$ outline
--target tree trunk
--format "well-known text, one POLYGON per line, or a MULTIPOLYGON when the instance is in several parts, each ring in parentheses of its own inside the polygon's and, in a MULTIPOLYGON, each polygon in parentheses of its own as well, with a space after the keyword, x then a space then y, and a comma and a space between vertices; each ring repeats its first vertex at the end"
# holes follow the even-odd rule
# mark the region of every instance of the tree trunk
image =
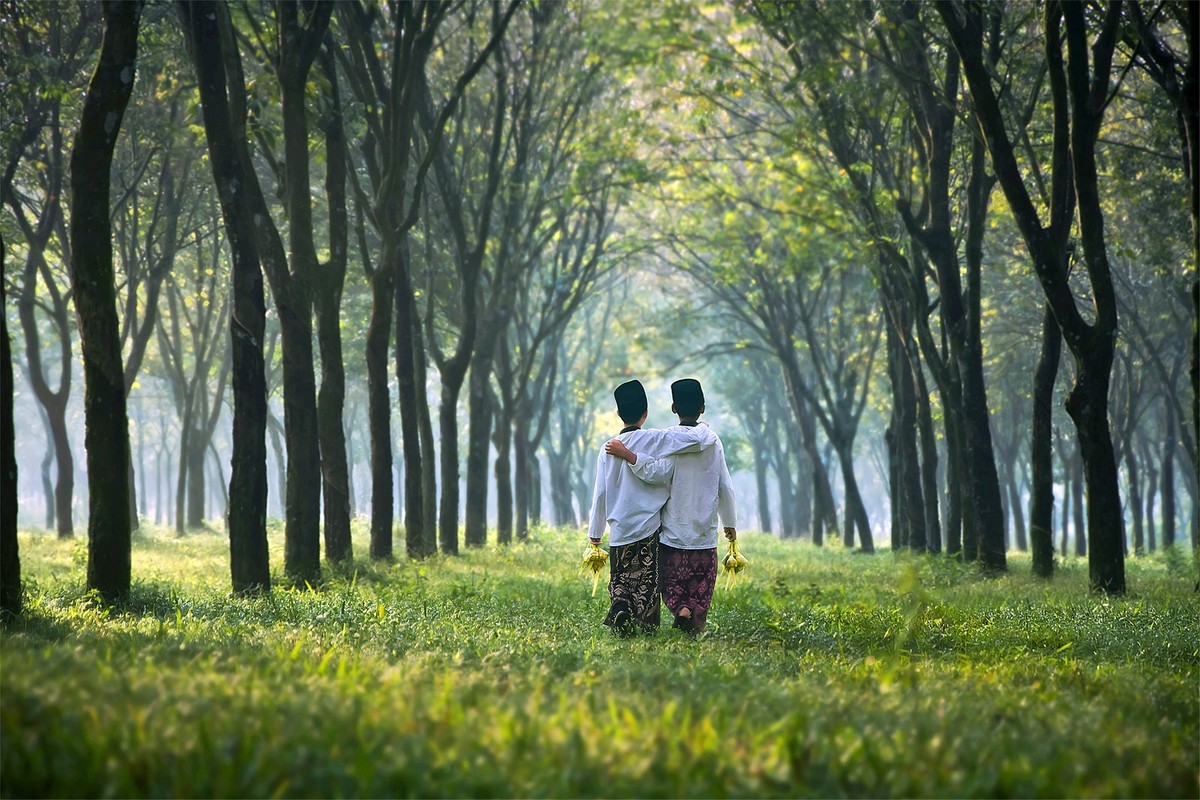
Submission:
POLYGON ((320 57, 322 71, 329 85, 330 108, 324 121, 326 140, 326 169, 325 184, 329 207, 330 258, 319 267, 316 301, 317 331, 321 362, 321 383, 317 398, 319 447, 323 481, 325 554, 328 561, 336 563, 352 560, 350 472, 343 421, 345 402, 345 373, 340 323, 340 313, 347 266, 348 221, 346 202, 346 147, 342 125, 340 96, 330 36, 320 57))
MULTIPOLYGON (((541 525, 543 520, 542 511, 542 504, 543 496, 541 462, 533 447, 529 447, 528 466, 529 476, 528 481, 529 487, 529 524, 530 528, 541 525)), ((525 536, 519 536, 523 539, 528 538, 528 529, 525 536)))
POLYGON ((1158 491, 1158 471, 1154 463, 1154 453, 1147 453, 1148 449, 1142 451, 1145 455, 1143 460, 1144 468, 1147 476, 1146 483, 1146 492, 1144 500, 1145 505, 1146 537, 1147 552, 1154 553, 1157 549, 1157 531, 1155 515, 1158 491))
POLYGON ((142 2, 104 3, 105 28, 98 66, 90 82, 71 159, 70 267, 85 373, 85 444, 87 451, 89 499, 89 549, 87 585, 109 603, 123 600, 130 591, 131 538, 128 499, 128 426, 114 277, 110 212, 110 170, 116 140, 133 87, 142 2))
POLYGON ((235 122, 226 98, 227 83, 219 24, 228 25, 227 8, 214 2, 181 3, 177 6, 197 73, 211 166, 232 253, 232 311, 230 321, 232 351, 233 421, 232 436, 233 446, 227 519, 232 587, 237 596, 269 591, 270 579, 266 524, 268 488, 266 465, 266 433, 268 418, 265 363, 263 352, 265 309, 263 278, 247 203, 245 170, 251 168, 239 158, 234 134, 245 122, 235 122))
POLYGON ((495 422, 493 436, 496 451, 495 472, 497 495, 497 544, 507 545, 512 542, 513 528, 513 489, 511 456, 512 428, 501 410, 495 422))
POLYGON ((945 419, 946 453, 946 489, 947 493, 946 528, 946 551, 948 555, 957 557, 961 560, 968 560, 964 548, 964 536, 966 525, 963 508, 962 482, 960 478, 962 441, 961 426, 957 416, 946 414, 945 419))
POLYGON ((175 511, 175 531, 178 536, 183 536, 186 530, 188 487, 187 476, 189 467, 191 463, 191 449, 190 441, 193 428, 191 406, 187 405, 185 409, 185 413, 181 422, 180 446, 178 450, 180 454, 176 484, 175 511))
MULTIPOLYGON (((7 323, 7 313, 0 316, 0 419, 0 490, 0 619, 17 615, 21 612, 22 598, 18 535, 18 473, 15 455, 14 394, 14 374, 10 338, 7 323)), ((0 234, 0 274, 3 274, 4 259, 7 249, 0 234)), ((7 308, 5 284, 0 281, 0 307, 7 308)))
POLYGON ((1129 503, 1132 514, 1134 547, 1133 551, 1135 556, 1142 556, 1145 552, 1144 526, 1141 478, 1138 460, 1131 442, 1126 451, 1126 469, 1129 486, 1129 503))
POLYGON ((554 526, 577 526, 579 521, 575 514, 572 502, 571 486, 566 458, 559 457, 552 449, 548 454, 552 518, 554 526))
POLYGON ((847 547, 853 547, 852 526, 857 527, 861 550, 865 553, 874 553, 873 537, 867 513, 861 497, 854 473, 852 448, 847 444, 840 444, 837 449, 842 471, 846 508, 846 529, 843 539, 847 547))
POLYGON ((1081 453, 1081 445, 1077 443, 1071 462, 1072 474, 1071 488, 1073 528, 1075 536, 1075 556, 1080 557, 1086 557, 1088 552, 1088 541, 1086 533, 1086 520, 1084 506, 1084 469, 1081 453))
POLYGON ((518 540, 523 541, 528 538, 531 494, 530 451, 524 419, 516 419, 512 427, 513 467, 513 482, 515 517, 515 530, 518 540))
POLYGON ((291 293, 284 287, 275 286, 273 291, 280 324, 283 360, 284 437, 287 450, 285 520, 285 572, 296 587, 318 581, 320 574, 321 471, 316 406, 316 387, 312 340, 311 303, 307 297, 285 296, 291 293))
POLYGON ((395 244, 391 254, 395 261, 395 312, 396 368, 404 461, 404 486, 406 553, 410 558, 417 558, 422 551, 426 525, 423 478, 423 458, 432 458, 432 453, 422 453, 419 406, 424 396, 425 385, 417 382, 416 359, 425 357, 422 352, 416 352, 416 315, 403 237, 395 244))
POLYGON ((761 532, 769 534, 773 532, 768 491, 767 474, 768 464, 761 446, 753 447, 756 493, 759 528, 761 532))
POLYGON ((1013 520, 1016 549, 1021 552, 1028 552, 1029 548, 1026 528, 1019 487, 1015 472, 1015 463, 1013 469, 1009 474, 1007 484, 1010 502, 1011 514, 1013 520))
POLYGON ((55 489, 54 493, 57 534, 59 539, 69 539, 74 537, 73 522, 73 508, 75 473, 73 455, 70 444, 64 405, 61 414, 52 409, 50 415, 53 434, 56 471, 55 489))
POLYGON ((393 556, 393 528, 395 508, 390 394, 388 384, 388 351, 391 338, 392 316, 394 297, 394 268, 385 248, 383 258, 370 280, 372 300, 370 317, 366 335, 366 362, 368 402, 368 420, 370 435, 371 491, 370 557, 379 560, 390 560, 393 556))
POLYGON ((1066 451, 1065 447, 1060 447, 1060 459, 1062 463, 1063 477, 1063 504, 1060 519, 1061 525, 1059 553, 1064 559, 1068 554, 1068 537, 1072 524, 1071 517, 1072 513, 1081 503, 1076 504, 1073 490, 1074 482, 1074 460, 1066 451))
POLYGON ((459 551, 458 535, 460 498, 460 459, 458 441, 458 401, 464 375, 460 375, 455 382, 450 371, 443 371, 442 393, 439 411, 441 490, 439 517, 439 543, 442 554, 457 555, 459 551))
POLYGON ((196 529, 203 527, 205 516, 206 486, 205 459, 207 448, 207 438, 201 430, 194 428, 189 437, 186 451, 187 469, 187 528, 196 529))
MULTIPOLYGON (((56 524, 55 520, 56 502, 53 483, 50 477, 50 467, 54 462, 54 451, 53 440, 48 440, 47 449, 41 463, 40 475, 45 499, 45 526, 47 530, 54 529, 56 524)), ((49 430, 47 425, 47 434, 49 430)))
POLYGON ((940 553, 942 549, 942 540, 938 498, 938 452, 929 391, 918 361, 913 360, 913 367, 916 378, 917 421, 921 454, 921 494, 924 500, 925 538, 926 547, 930 553, 940 553))
POLYGON ((1052 522, 1054 502, 1052 452, 1052 398, 1061 352, 1061 333, 1048 306, 1043 313, 1041 350, 1035 371, 1033 391, 1031 457, 1030 531, 1032 547, 1032 566, 1034 574, 1044 578, 1052 577, 1054 557, 1052 522))
POLYGON ((38 321, 35 316, 37 276, 40 268, 44 267, 44 254, 41 248, 44 240, 29 242, 31 250, 28 256, 17 306, 25 341, 27 372, 32 390, 44 414, 44 421, 49 431, 56 468, 56 474, 47 515, 47 528, 56 528, 59 540, 73 538, 74 462, 69 440, 66 413, 72 378, 73 365, 68 317, 67 302, 57 290, 49 292, 53 303, 52 317, 59 334, 60 369, 58 391, 50 390, 42 366, 42 352, 38 321))
MULTIPOLYGON (((888 325, 888 351, 889 371, 893 380, 893 428, 896 480, 898 485, 894 487, 893 502, 898 508, 897 520, 903 527, 900 539, 903 545, 917 552, 925 552, 927 548, 925 514, 917 447, 917 414, 914 367, 904 342, 908 332, 896 330, 888 325)), ((903 324, 909 324, 906 315, 900 319, 903 324)))
POLYGON ((480 547, 486 544, 488 483, 487 478, 487 462, 492 420, 492 411, 490 401, 490 359, 485 363, 477 353, 475 361, 472 365, 468 387, 469 401, 469 420, 467 466, 467 485, 465 531, 465 544, 469 547, 480 547))
POLYGON ((1176 511, 1175 472, 1174 467, 1176 444, 1176 428, 1174 415, 1168 407, 1166 412, 1167 422, 1163 445, 1160 471, 1161 479, 1161 501, 1162 517, 1161 528, 1163 549, 1170 549, 1176 545, 1176 511))

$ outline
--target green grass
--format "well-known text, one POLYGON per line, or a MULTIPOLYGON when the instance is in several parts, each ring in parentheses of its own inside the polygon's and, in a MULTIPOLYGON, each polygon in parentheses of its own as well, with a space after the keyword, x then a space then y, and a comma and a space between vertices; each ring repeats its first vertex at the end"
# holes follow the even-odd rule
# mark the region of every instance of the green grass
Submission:
MULTIPOLYGON (((0 634, 0 792, 5 796, 708 796, 1197 796, 1200 792, 1200 608, 1189 559, 1150 557, 1128 563, 1130 595, 1117 601, 1087 593, 1087 564, 1068 560, 1050 585, 1030 577, 1028 559, 1013 555, 1008 576, 988 579, 952 562, 883 554, 869 557, 746 535, 749 576, 727 593, 719 587, 707 633, 696 641, 665 627, 655 636, 620 641, 600 626, 607 599, 577 573, 582 534, 542 529, 529 544, 393 565, 360 563, 313 591, 274 590, 269 597, 246 600, 229 597, 226 539, 217 531, 178 538, 164 531, 136 536, 133 564, 137 581, 128 608, 105 610, 83 592, 86 544, 21 533, 27 614, 0 634)), ((274 536, 272 564, 282 564, 281 537, 274 536)), ((366 553, 365 532, 359 531, 355 552, 366 553)))

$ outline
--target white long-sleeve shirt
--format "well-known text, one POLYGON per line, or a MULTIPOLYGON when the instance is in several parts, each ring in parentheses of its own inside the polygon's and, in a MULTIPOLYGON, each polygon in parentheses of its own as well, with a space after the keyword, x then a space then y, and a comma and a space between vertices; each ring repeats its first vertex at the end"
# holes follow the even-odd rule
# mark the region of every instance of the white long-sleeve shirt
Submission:
MULTIPOLYGON (((598 458, 592 507, 589 522, 589 538, 600 539, 608 526, 610 546, 628 545, 652 535, 661 527, 663 507, 670 495, 669 474, 662 463, 657 464, 658 476, 642 480, 626 469, 626 461, 607 454, 601 447, 598 458)), ((617 436, 629 449, 650 461, 685 452, 698 452, 719 444, 719 438, 706 426, 691 428, 675 426, 667 429, 635 430, 617 436)))
MULTIPOLYGON (((663 509, 661 543, 679 549, 712 549, 718 546, 718 517, 722 527, 737 527, 735 498, 730 474, 726 465, 722 443, 715 433, 716 443, 700 452, 684 452, 670 457, 644 458, 638 453, 637 463, 629 466, 629 470, 648 485, 656 486, 662 483, 665 475, 670 481, 670 496, 663 509)), ((665 430, 696 430, 684 425, 665 430)))

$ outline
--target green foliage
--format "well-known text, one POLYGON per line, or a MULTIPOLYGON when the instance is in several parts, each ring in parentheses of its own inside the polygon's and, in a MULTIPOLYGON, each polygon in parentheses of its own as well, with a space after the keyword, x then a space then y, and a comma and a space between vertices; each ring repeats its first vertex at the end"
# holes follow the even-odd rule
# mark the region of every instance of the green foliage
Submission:
POLYGON ((754 566, 731 592, 718 591, 708 631, 696 641, 666 628, 653 637, 618 640, 599 625, 606 603, 578 573, 579 533, 539 529, 526 545, 393 565, 363 564, 311 591, 280 590, 251 601, 228 596, 225 537, 216 533, 139 536, 133 554, 138 583, 126 608, 106 611, 82 593, 83 575, 71 542, 21 534, 29 614, 2 634, 0 792, 7 796, 377 796, 834 796, 1196 796, 1198 727, 1196 623, 1200 606, 1190 581, 1157 557, 1130 562, 1131 596, 1119 601, 1087 595, 1083 564, 1067 561, 1052 585, 1036 582, 1019 556, 1008 576, 989 580, 955 562, 889 555, 867 558, 749 534, 742 542, 754 566))

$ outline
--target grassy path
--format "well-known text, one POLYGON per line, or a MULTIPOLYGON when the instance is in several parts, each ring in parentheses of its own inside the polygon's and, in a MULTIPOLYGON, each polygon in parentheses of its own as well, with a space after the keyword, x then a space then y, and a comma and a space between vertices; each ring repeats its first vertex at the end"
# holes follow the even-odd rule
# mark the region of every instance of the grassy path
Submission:
POLYGON ((708 632, 697 641, 666 628, 653 637, 619 641, 598 625, 607 603, 576 570, 582 535, 545 529, 527 545, 389 566, 364 564, 315 591, 278 590, 256 601, 229 598, 224 534, 143 534, 135 539, 134 574, 140 579, 128 610, 97 609, 81 592, 86 544, 25 533, 19 539, 28 587, 28 619, 0 633, 0 794, 7 796, 948 796, 1200 796, 1200 609, 1191 560, 1158 556, 1129 562, 1130 597, 1114 601, 1087 594, 1086 564, 1069 560, 1051 585, 1031 578, 1027 559, 1013 555, 1010 576, 987 580, 954 563, 885 554, 869 557, 750 535, 743 537, 750 577, 716 598, 708 632))

